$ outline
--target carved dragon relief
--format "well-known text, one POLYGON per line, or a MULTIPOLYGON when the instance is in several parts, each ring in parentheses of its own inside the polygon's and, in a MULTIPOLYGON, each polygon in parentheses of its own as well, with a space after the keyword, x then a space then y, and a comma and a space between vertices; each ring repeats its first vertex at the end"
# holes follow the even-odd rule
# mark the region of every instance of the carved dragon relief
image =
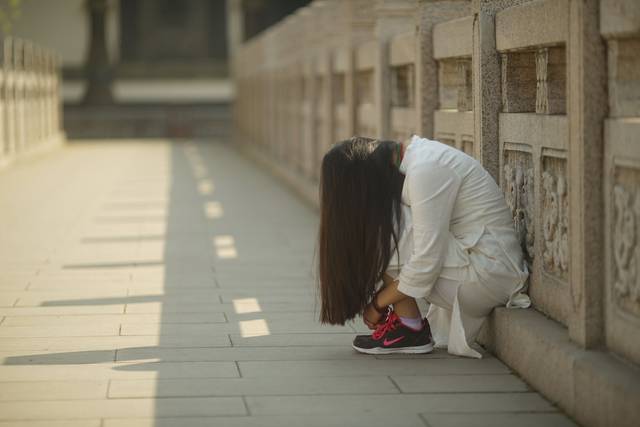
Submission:
POLYGON ((524 158, 519 159, 520 156, 510 156, 514 161, 506 162, 504 167, 505 197, 513 217, 516 231, 519 237, 525 257, 530 264, 533 260, 534 256, 534 243, 535 239, 534 228, 534 209, 535 205, 534 184, 534 172, 530 161, 525 161, 524 158))
POLYGON ((562 168, 555 173, 551 170, 545 170, 542 175, 542 210, 542 228, 544 237, 542 260, 545 271, 566 280, 569 267, 569 246, 568 227, 569 217, 568 213, 569 205, 567 186, 567 181, 562 168))
POLYGON ((619 306, 640 315, 640 275, 638 271, 640 263, 640 190, 636 188, 632 189, 618 183, 613 190, 614 220, 612 237, 613 245, 614 276, 613 295, 619 306))

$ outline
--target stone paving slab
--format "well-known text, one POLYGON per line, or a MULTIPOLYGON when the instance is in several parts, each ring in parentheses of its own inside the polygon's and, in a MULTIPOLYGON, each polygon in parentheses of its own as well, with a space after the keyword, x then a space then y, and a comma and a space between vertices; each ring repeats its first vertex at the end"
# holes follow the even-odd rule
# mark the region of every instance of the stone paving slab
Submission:
POLYGON ((387 375, 391 375, 450 374, 454 375, 473 374, 504 374, 510 372, 506 366, 494 358, 486 358, 478 360, 455 358, 457 359, 448 359, 428 358, 423 356, 419 359, 408 359, 400 361, 394 359, 363 357, 356 364, 350 361, 336 360, 274 361, 239 361, 238 366, 243 376, 247 377, 264 376, 279 378, 291 376, 313 377, 324 376, 346 376, 379 375, 381 371, 387 375))
POLYGON ((67 326, 50 326, 46 325, 40 326, 13 326, 3 325, 0 329, 0 337, 51 337, 58 336, 62 337, 79 336, 110 336, 119 335, 120 329, 120 325, 116 324, 87 324, 85 323, 71 328, 67 326))
POLYGON ((67 350, 72 351, 85 350, 94 351, 99 350, 151 346, 155 348, 211 347, 226 347, 231 345, 229 335, 208 335, 163 336, 162 338, 158 336, 113 336, 79 337, 13 338, 0 338, 0 348, 4 351, 14 350, 23 351, 47 350, 58 351, 67 350))
POLYGON ((75 315, 122 314, 125 312, 125 304, 120 305, 66 306, 50 306, 44 307, 40 306, 34 307, 0 307, 0 314, 6 316, 67 316, 71 317, 75 315))
MULTIPOLYGON (((173 335, 196 334, 201 335, 209 333, 213 334, 236 333, 241 333, 246 326, 246 333, 250 335, 257 336, 267 335, 270 333, 285 333, 289 332, 304 333, 319 333, 334 332, 354 333, 353 327, 345 326, 324 326, 318 323, 297 323, 284 320, 276 320, 268 322, 257 320, 247 320, 245 325, 243 321, 231 323, 219 324, 166 324, 162 325, 146 324, 123 324, 120 330, 120 335, 173 335)), ((25 327, 26 333, 31 332, 25 327)))
POLYGON ((480 413, 468 414, 431 414, 427 413, 422 415, 429 427, 510 427, 514 426, 523 427, 576 427, 575 423, 561 414, 555 413, 526 414, 500 413, 478 414, 480 413))
POLYGON ((339 396, 331 395, 303 396, 247 396, 246 401, 251 414, 259 415, 296 414, 335 414, 374 413, 394 414, 401 416, 406 413, 414 413, 423 411, 446 412, 546 412, 553 411, 554 407, 536 393, 463 393, 455 394, 442 394, 358 395, 339 396))
POLYGON ((105 379, 132 379, 167 378, 226 378, 239 376, 237 365, 232 362, 162 362, 120 363, 116 364, 109 361, 102 363, 85 364, 15 365, 0 366, 0 377, 3 382, 28 381, 60 381, 72 378, 80 380, 105 379))
POLYGON ((166 362, 201 361, 287 361, 310 360, 360 360, 364 357, 357 354, 348 347, 342 346, 306 346, 302 347, 291 346, 281 347, 262 347, 258 350, 251 347, 201 348, 159 349, 151 347, 143 348, 126 348, 117 351, 116 361, 133 361, 156 360, 166 362))
POLYGON ((50 325, 77 325, 90 323, 111 324, 152 324, 169 323, 188 324, 197 323, 201 324, 216 323, 227 323, 224 313, 212 313, 204 312, 202 313, 181 313, 169 315, 167 314, 125 314, 103 315, 49 316, 31 316, 27 315, 19 316, 7 316, 5 326, 27 326, 50 325))
POLYGON ((116 398, 161 397, 221 396, 302 395, 351 394, 396 394, 400 393, 392 381, 387 377, 382 376, 370 377, 336 377, 316 378, 312 381, 301 377, 288 378, 284 381, 275 382, 268 378, 209 379, 145 380, 132 381, 112 380, 109 389, 109 397, 116 398))
POLYGON ((406 376, 394 375, 391 378, 399 389, 405 393, 440 393, 447 392, 452 393, 475 392, 521 392, 530 390, 524 381, 512 375, 507 374, 503 375, 474 375, 418 375, 406 376))
POLYGON ((293 426, 316 427, 404 427, 425 427, 424 422, 416 415, 408 415, 401 417, 394 415, 377 414, 373 415, 367 414, 344 414, 340 415, 315 415, 311 417, 307 415, 253 415, 245 417, 186 418, 138 419, 106 419, 103 427, 210 427, 214 425, 218 427, 272 427, 293 426))
POLYGON ((161 405, 157 405, 157 399, 108 399, 84 400, 80 403, 69 400, 56 400, 38 401, 0 402, 0 413, 4 420, 72 419, 99 418, 149 417, 153 416, 164 417, 176 417, 230 415, 247 415, 246 408, 241 397, 210 397, 204 398, 194 397, 189 399, 174 398, 164 398, 161 405))
POLYGON ((428 355, 365 356, 355 353, 350 346, 356 331, 369 332, 359 319, 340 327, 319 325, 317 289, 313 273, 318 216, 263 171, 221 141, 128 140, 72 143, 63 149, 15 165, 0 172, 0 224, 11 224, 0 232, 0 427, 261 426, 371 427, 544 425, 571 426, 571 422, 488 353, 482 360, 460 359, 439 349, 428 355))
POLYGON ((50 419, 46 420, 15 421, 0 421, 0 427, 100 427, 103 420, 97 419, 69 420, 70 419, 62 420, 53 420, 50 419))
POLYGON ((69 380, 67 381, 32 381, 0 382, 0 401, 18 401, 41 400, 50 400, 53 398, 61 400, 73 400, 98 399, 106 397, 109 385, 109 381, 105 380, 100 381, 90 380, 69 380))

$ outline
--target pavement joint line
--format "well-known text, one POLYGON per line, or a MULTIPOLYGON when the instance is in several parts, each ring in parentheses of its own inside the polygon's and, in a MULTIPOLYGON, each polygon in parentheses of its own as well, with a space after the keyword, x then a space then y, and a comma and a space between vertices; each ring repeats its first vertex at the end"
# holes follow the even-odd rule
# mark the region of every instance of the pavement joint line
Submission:
POLYGON ((248 403, 245 395, 242 395, 241 397, 246 410, 247 416, 251 416, 252 415, 249 404, 248 403))
POLYGON ((399 393, 404 394, 404 393, 400 387, 390 374, 386 376, 388 378, 391 383, 395 386, 399 393))
POLYGON ((425 414, 426 413, 417 413, 418 417, 424 425, 426 427, 433 427, 427 420, 425 414))

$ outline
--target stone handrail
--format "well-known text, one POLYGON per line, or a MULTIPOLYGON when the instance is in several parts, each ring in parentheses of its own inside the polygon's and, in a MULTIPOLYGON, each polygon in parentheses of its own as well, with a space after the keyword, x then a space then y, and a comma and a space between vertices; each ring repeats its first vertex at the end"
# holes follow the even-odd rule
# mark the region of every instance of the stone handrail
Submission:
POLYGON ((52 51, 28 41, 15 38, 4 38, 3 43, 2 67, 0 69, 0 166, 24 156, 56 145, 64 139, 61 122, 60 75, 59 70, 61 61, 59 55, 52 51))
POLYGON ((480 340, 533 385, 587 426, 632 425, 640 416, 640 378, 635 370, 640 363, 640 92, 640 3, 632 0, 316 0, 240 47, 232 61, 237 94, 234 109, 236 139, 244 150, 282 176, 288 184, 317 205, 317 187, 322 156, 334 142, 356 135, 401 140, 413 133, 442 141, 478 159, 502 187, 531 270, 529 291, 535 310, 495 310, 480 340))

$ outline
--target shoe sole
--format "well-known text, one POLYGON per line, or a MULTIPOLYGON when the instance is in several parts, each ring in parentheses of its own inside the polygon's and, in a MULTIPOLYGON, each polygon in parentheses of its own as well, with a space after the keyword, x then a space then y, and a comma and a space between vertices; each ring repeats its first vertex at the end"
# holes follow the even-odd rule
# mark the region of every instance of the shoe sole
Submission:
POLYGON ((368 349, 366 348, 362 348, 352 345, 353 348, 360 353, 377 355, 382 354, 395 354, 399 353, 408 354, 423 354, 432 352, 434 348, 434 343, 430 343, 422 346, 405 347, 393 348, 383 348, 377 347, 368 349))

